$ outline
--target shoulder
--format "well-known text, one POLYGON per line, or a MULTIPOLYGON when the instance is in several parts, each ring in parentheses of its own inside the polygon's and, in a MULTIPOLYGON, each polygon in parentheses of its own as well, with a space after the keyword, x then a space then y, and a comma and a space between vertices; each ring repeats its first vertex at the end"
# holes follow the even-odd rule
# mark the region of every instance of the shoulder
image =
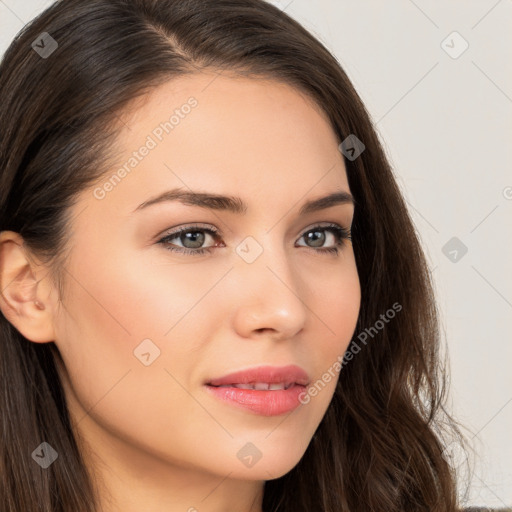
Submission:
POLYGON ((478 507, 467 507, 469 508, 464 508, 459 511, 461 512, 512 512, 512 508, 498 508, 478 507))

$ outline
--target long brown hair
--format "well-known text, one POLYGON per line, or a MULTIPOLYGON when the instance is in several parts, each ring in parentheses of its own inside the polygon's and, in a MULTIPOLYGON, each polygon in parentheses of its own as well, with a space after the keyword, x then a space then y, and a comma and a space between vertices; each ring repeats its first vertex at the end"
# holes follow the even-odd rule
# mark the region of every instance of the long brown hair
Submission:
MULTIPOLYGON (((265 483, 263 506, 264 512, 366 512, 370 510, 449 512, 457 510, 456 474, 444 452, 445 432, 462 445, 465 441, 455 421, 445 410, 446 368, 440 357, 440 328, 429 268, 413 224, 373 125, 361 100, 336 58, 312 35, 283 11, 261 0, 59 0, 26 26, 11 44, 0 65, 0 229, 20 232, 29 251, 48 262, 59 290, 64 282, 62 273, 70 224, 69 209, 76 195, 96 182, 108 170, 120 114, 130 101, 165 81, 206 68, 275 79, 307 93, 326 114, 340 142, 353 134, 366 146, 358 158, 344 156, 350 188, 356 202, 351 236, 363 295, 355 336, 347 351, 358 355, 342 366, 334 397, 304 456, 288 474, 265 483), (34 49, 33 42, 45 41, 34 49)), ((54 343, 31 343, 0 315, 0 496, 2 511, 96 512, 96 495, 71 426, 54 358, 59 356, 54 343), (44 440, 57 450, 59 457, 47 470, 34 463, 31 454, 44 440)))

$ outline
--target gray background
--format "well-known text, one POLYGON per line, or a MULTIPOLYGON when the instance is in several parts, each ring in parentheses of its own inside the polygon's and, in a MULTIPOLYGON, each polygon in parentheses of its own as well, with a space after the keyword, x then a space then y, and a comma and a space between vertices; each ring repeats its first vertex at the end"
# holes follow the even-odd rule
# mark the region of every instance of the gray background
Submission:
MULTIPOLYGON (((334 53, 350 77, 374 119, 424 245, 436 284, 443 330, 451 368, 450 405, 457 418, 471 429, 470 437, 477 455, 471 461, 473 472, 467 504, 499 507, 512 504, 512 381, 510 369, 512 361, 512 239, 511 117, 512 107, 512 0, 448 1, 396 0, 384 3, 378 0, 277 0, 272 1, 307 27, 334 53)), ((0 0, 0 54, 23 25, 53 2, 41 0, 0 0)), ((461 455, 447 447, 448 452, 458 461, 461 455)), ((461 482, 461 497, 466 488, 461 482)))

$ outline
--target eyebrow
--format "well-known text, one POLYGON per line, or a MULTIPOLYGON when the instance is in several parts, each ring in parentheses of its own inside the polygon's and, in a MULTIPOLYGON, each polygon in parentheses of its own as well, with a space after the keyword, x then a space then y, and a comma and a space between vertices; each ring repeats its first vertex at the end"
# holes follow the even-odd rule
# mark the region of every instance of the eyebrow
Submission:
MULTIPOLYGON (((200 192, 183 190, 178 188, 166 191, 140 204, 134 211, 142 210, 152 205, 168 201, 178 201, 186 205, 190 205, 208 209, 226 211, 241 215, 246 214, 248 208, 241 198, 233 196, 229 196, 200 192)), ((326 196, 307 201, 300 209, 299 214, 304 215, 331 207, 336 205, 345 204, 355 204, 354 198, 349 192, 343 191, 337 191, 326 196)))

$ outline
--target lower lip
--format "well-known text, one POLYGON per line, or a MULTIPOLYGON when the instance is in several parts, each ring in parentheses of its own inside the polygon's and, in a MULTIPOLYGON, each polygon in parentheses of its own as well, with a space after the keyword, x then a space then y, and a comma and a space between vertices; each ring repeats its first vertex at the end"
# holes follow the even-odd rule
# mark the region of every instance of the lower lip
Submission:
POLYGON ((263 416, 275 416, 285 414, 290 412, 297 408, 301 403, 299 399, 300 395, 306 390, 305 386, 296 384, 285 390, 263 390, 241 389, 233 387, 218 387, 206 385, 207 390, 218 398, 235 406, 251 410, 251 411, 263 416))

